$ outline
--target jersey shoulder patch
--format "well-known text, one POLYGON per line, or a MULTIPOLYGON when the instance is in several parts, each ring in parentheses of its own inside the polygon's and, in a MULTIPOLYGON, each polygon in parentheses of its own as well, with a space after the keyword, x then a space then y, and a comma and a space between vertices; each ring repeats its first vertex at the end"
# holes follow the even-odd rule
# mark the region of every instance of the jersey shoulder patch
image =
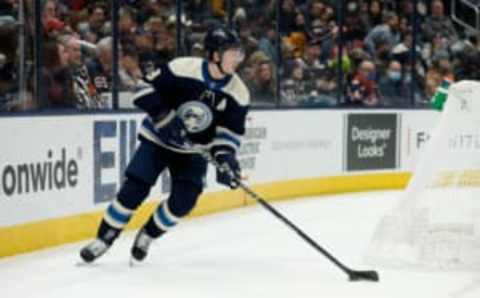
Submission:
POLYGON ((202 72, 201 74, 202 67, 201 67, 203 60, 202 58, 194 57, 181 57, 175 59, 168 63, 168 67, 173 74, 178 77, 183 77, 190 78, 202 81, 202 72))
POLYGON ((223 89, 224 92, 232 96, 240 106, 248 106, 250 102, 250 93, 248 88, 242 80, 237 74, 235 74, 230 81, 223 89))

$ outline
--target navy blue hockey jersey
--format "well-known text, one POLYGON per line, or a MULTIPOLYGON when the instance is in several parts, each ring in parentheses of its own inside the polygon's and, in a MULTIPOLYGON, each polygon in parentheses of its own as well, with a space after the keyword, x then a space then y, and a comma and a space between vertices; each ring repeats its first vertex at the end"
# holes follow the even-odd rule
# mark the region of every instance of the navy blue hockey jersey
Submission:
POLYGON ((208 71, 208 61, 201 58, 185 57, 175 59, 159 68, 147 76, 146 80, 152 86, 141 91, 135 96, 134 101, 140 100, 147 103, 149 107, 146 111, 149 115, 144 119, 139 133, 140 137, 159 145, 183 153, 192 153, 200 148, 209 148, 216 145, 227 146, 235 151, 240 147, 241 137, 245 131, 245 121, 249 106, 250 97, 248 89, 238 75, 228 76, 221 80, 216 80, 211 77, 208 71), (187 137, 194 144, 194 148, 186 148, 180 147, 169 140, 164 140, 156 131, 153 120, 156 116, 170 113, 172 111, 183 120, 187 131, 187 137))

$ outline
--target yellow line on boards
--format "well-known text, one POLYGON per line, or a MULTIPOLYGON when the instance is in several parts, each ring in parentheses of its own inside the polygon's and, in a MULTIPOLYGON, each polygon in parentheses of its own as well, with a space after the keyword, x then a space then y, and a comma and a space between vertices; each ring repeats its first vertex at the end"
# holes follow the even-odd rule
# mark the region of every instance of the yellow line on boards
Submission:
MULTIPOLYGON (((0 227, 0 258, 29 252, 54 246, 93 238, 104 211, 104 210, 65 217, 45 220, 6 227, 0 227)), ((403 189, 411 176, 407 173, 382 173, 380 174, 368 174, 302 179, 262 184, 253 186, 252 189, 267 200, 288 200, 296 198, 329 194, 387 189, 403 189)), ((194 210, 189 216, 193 217, 218 212, 249 205, 254 203, 242 190, 231 191, 227 190, 218 192, 206 193, 201 196, 194 210)), ((158 201, 151 201, 143 205, 136 213, 126 229, 136 229, 144 223, 157 206, 158 201)))

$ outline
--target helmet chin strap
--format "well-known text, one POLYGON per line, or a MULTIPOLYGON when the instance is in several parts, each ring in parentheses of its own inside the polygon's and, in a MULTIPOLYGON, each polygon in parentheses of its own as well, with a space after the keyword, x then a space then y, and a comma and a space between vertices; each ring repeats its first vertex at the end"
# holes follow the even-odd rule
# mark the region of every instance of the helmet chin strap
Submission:
POLYGON ((216 62, 217 67, 221 73, 222 75, 226 76, 228 75, 224 70, 222 66, 222 60, 218 61, 220 62, 216 62))
MULTIPOLYGON (((223 57, 223 53, 222 53, 219 51, 218 51, 220 59, 220 61, 216 62, 213 63, 217 66, 217 67, 220 72, 223 76, 228 76, 229 74, 225 72, 225 71, 222 66, 223 57)), ((212 58, 213 60, 213 56, 212 54, 212 58)))

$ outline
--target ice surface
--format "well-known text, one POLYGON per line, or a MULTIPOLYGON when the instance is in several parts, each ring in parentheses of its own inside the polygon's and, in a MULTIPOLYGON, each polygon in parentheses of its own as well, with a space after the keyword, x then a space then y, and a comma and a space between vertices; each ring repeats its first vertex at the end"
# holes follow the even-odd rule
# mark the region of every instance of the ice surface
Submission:
POLYGON ((78 251, 86 242, 69 245, 0 260, 0 298, 41 298, 46 297, 77 298, 104 297, 127 298, 171 297, 175 298, 226 297, 286 297, 290 298, 321 297, 416 298, 480 298, 480 272, 431 273, 374 268, 362 263, 362 257, 377 221, 393 204, 398 192, 376 192, 314 198, 273 204, 285 215, 319 243, 348 266, 360 270, 375 269, 380 272, 380 283, 363 282, 349 283, 345 274, 336 268, 282 223, 260 206, 255 206, 200 218, 186 220, 174 230, 153 244, 150 254, 144 263, 132 268, 128 266, 129 252, 134 233, 125 233, 107 254, 92 265, 80 265, 78 251))

